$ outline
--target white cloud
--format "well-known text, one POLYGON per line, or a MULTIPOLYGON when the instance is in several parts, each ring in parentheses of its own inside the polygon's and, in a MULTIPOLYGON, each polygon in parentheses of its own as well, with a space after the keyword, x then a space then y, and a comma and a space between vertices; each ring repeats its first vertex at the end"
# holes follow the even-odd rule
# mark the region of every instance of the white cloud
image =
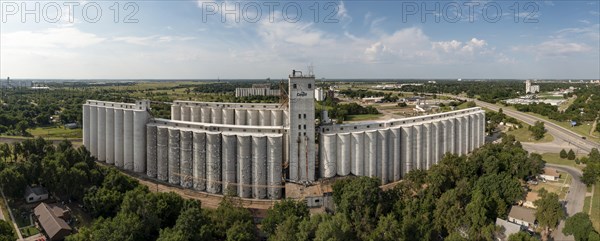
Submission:
POLYGON ((46 49, 50 48, 63 49, 82 48, 98 44, 106 40, 106 39, 91 33, 82 32, 76 28, 68 27, 63 28, 51 28, 41 31, 20 31, 2 34, 0 43, 3 50, 10 48, 27 49, 33 50, 36 49, 46 49))

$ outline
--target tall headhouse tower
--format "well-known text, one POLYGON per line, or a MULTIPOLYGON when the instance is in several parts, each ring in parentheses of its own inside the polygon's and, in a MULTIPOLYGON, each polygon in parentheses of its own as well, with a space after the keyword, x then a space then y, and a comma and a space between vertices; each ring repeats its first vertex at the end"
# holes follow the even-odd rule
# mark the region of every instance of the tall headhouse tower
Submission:
POLYGON ((314 100, 315 78, 313 74, 304 75, 299 71, 294 71, 289 77, 289 159, 289 179, 293 181, 302 182, 310 182, 315 180, 315 104, 314 100))

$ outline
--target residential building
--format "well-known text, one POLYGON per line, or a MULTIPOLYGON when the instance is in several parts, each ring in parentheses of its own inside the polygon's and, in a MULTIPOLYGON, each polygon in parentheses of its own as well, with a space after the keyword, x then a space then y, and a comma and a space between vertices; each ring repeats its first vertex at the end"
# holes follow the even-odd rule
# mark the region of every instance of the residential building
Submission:
POLYGON ((560 174, 557 170, 553 168, 545 167, 542 174, 540 174, 540 178, 542 178, 549 181, 558 181, 559 177, 560 179, 560 174))
POLYGON ((68 235, 71 234, 72 230, 65 220, 69 218, 69 211, 58 206, 44 203, 40 203, 34 210, 34 214, 40 226, 44 231, 49 241, 62 240, 68 235))
POLYGON ((535 220, 536 222, 535 214, 535 210, 519 206, 512 206, 508 216, 508 221, 522 226, 527 229, 532 229, 536 227, 535 220))
POLYGON ((32 187, 28 185, 26 188, 24 197, 27 203, 33 203, 35 202, 47 200, 49 198, 49 194, 47 190, 43 187, 40 186, 32 187))

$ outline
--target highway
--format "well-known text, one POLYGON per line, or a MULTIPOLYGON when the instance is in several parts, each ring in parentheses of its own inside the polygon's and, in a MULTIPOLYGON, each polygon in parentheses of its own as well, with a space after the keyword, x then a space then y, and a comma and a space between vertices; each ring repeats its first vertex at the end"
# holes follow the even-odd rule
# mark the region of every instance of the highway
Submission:
MULTIPOLYGON (((544 122, 544 125, 547 130, 549 134, 553 135, 555 138, 560 140, 579 149, 583 152, 588 153, 590 152, 592 148, 600 148, 600 144, 589 140, 585 140, 578 134, 574 132, 556 124, 535 116, 525 113, 519 111, 513 110, 507 108, 503 108, 503 113, 509 116, 513 117, 530 125, 532 125, 537 121, 544 122)), ((450 95, 444 95, 446 96, 458 99, 461 99, 469 101, 474 101, 477 105, 494 111, 498 111, 501 107, 494 104, 489 103, 481 101, 474 99, 450 95)), ((557 153, 561 150, 560 149, 555 152, 557 153)))

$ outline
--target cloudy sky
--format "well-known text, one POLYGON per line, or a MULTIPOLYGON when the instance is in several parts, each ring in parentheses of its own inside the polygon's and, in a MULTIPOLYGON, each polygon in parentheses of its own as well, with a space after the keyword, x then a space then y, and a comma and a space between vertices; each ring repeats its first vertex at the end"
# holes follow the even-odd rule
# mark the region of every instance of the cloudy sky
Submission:
POLYGON ((577 79, 600 78, 600 7, 598 1, 465 1, 310 1, 267 2, 263 1, 109 1, 13 1, 1 0, 2 12, 0 47, 0 77, 66 79, 154 79, 283 78, 293 69, 306 69, 311 62, 318 78, 556 78, 577 79))

